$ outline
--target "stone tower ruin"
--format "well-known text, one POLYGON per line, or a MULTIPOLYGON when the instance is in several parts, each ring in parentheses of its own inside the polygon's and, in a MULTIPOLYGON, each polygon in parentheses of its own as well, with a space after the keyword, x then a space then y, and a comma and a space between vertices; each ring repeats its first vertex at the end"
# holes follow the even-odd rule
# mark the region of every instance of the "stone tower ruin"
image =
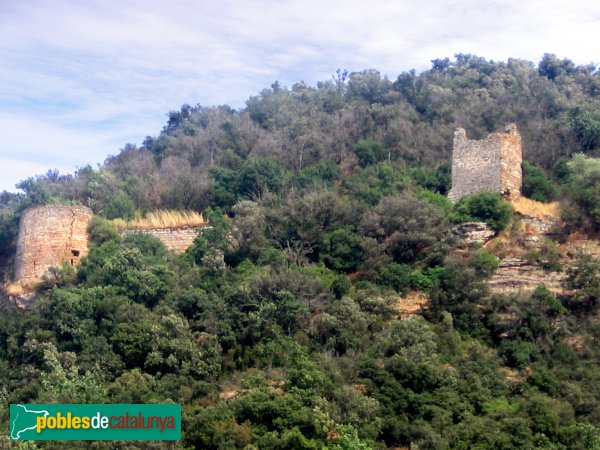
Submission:
POLYGON ((52 267, 61 267, 63 263, 76 265, 82 257, 88 254, 88 236, 87 229, 92 216, 92 209, 82 206, 49 205, 27 209, 21 216, 15 261, 15 281, 33 281, 40 280, 48 271, 52 267))
POLYGON ((483 191, 498 192, 508 199, 516 200, 521 196, 522 174, 521 166, 522 156, 521 137, 515 124, 508 124, 505 132, 499 132, 493 133, 483 140, 468 140, 464 129, 458 128, 455 132, 454 136, 452 166, 452 188, 447 196, 453 201, 458 201, 461 197, 483 191))

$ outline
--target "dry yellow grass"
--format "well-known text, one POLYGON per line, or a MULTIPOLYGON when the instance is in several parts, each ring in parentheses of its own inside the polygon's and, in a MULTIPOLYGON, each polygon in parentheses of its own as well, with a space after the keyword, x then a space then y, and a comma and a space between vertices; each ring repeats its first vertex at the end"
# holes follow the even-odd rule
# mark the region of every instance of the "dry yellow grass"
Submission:
POLYGON ((194 211, 159 210, 148 213, 144 218, 138 218, 128 221, 121 219, 114 219, 112 222, 118 230, 131 229, 169 228, 176 228, 186 226, 202 226, 207 224, 202 214, 194 211))
POLYGON ((35 286, 36 282, 32 281, 20 281, 5 285, 4 288, 6 294, 12 297, 16 297, 24 295, 29 293, 33 291, 35 286))
POLYGON ((25 293, 23 288, 20 284, 16 283, 12 283, 7 285, 6 284, 5 289, 6 293, 10 296, 19 296, 24 294, 25 293))
POLYGON ((523 197, 518 200, 514 200, 511 202, 516 212, 521 214, 539 219, 560 219, 560 207, 558 202, 544 203, 523 197))

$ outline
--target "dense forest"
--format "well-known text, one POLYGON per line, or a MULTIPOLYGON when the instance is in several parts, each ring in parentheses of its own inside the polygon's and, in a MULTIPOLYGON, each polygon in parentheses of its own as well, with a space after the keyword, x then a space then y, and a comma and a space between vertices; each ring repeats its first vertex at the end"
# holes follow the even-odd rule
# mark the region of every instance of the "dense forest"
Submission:
MULTIPOLYGON (((478 220, 505 234, 520 219, 499 194, 483 193, 448 202, 452 137, 457 126, 465 128, 470 138, 480 138, 514 121, 524 138, 523 194, 540 202, 561 201, 561 226, 537 255, 541 265, 562 270, 556 244, 575 232, 595 238, 600 230, 600 70, 548 54, 537 64, 513 58, 504 63, 462 54, 433 61, 431 70, 404 72, 392 81, 373 69, 351 74, 341 70, 315 87, 300 82, 289 88, 277 83, 249 98, 244 108, 189 106, 170 112, 162 132, 137 146, 129 144, 98 168, 84 167, 71 176, 52 171, 18 183, 23 194, 0 194, 0 264, 3 281, 9 283, 20 214, 31 205, 70 203, 88 205, 94 212, 90 253, 77 269, 61 267, 37 287, 36 306, 29 310, 0 308, 0 403, 182 403, 184 437, 178 443, 80 442, 79 448, 336 449, 600 449, 600 260, 580 254, 567 268, 564 294, 556 295, 541 284, 532 294, 507 296, 492 294, 487 281, 499 265, 497 255, 478 246, 462 246, 451 230, 456 223, 478 220), (157 209, 202 211, 211 223, 184 254, 169 253, 157 239, 142 234, 120 236, 111 219, 132 219, 157 209), (415 317, 399 321, 396 305, 400 296, 416 291, 428 294, 428 307, 415 317)), ((29 442, 15 448, 71 448, 72 443, 29 442)), ((8 409, 1 408, 0 425, 8 430, 8 409)))

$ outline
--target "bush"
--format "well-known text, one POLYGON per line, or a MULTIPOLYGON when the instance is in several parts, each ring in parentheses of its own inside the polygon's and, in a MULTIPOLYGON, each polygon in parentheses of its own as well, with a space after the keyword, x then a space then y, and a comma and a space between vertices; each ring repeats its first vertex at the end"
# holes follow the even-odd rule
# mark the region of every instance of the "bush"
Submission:
POLYGON ((543 202, 547 202, 553 200, 556 194, 556 188, 544 170, 525 161, 522 163, 523 179, 523 184, 522 189, 523 195, 531 199, 543 202))
POLYGON ((557 317, 565 312, 565 308, 560 301, 546 286, 542 284, 537 287, 533 293, 531 298, 535 305, 539 309, 545 310, 546 314, 552 317, 557 317))
POLYGON ((135 212, 135 206, 131 198, 125 192, 121 192, 111 199, 108 204, 104 211, 104 214, 108 220, 109 219, 122 218, 128 220, 133 219, 135 212))
POLYGON ((565 284, 567 288, 574 292, 567 298, 567 305, 573 309, 588 312, 594 310, 600 302, 600 260, 586 254, 579 254, 574 262, 567 270, 567 278, 565 284))
POLYGON ((518 339, 513 341, 507 340, 502 342, 498 350, 499 355, 504 358, 506 364, 513 367, 522 368, 537 360, 539 357, 539 351, 536 344, 518 339))
POLYGON ((500 194, 491 192, 484 192, 463 197, 456 204, 450 216, 452 220, 457 222, 482 221, 489 225, 497 231, 501 231, 509 224, 514 213, 512 206, 508 203, 503 201, 500 194))
POLYGON ((565 190, 569 198, 579 211, 568 211, 566 219, 571 226, 588 227, 596 231, 600 230, 600 158, 589 158, 583 155, 575 155, 572 160, 568 163, 568 167, 571 174, 571 179, 565 190))
POLYGON ((339 166, 332 161, 326 161, 324 162, 315 164, 308 166, 302 170, 298 176, 298 183, 300 187, 305 188, 314 185, 331 187, 336 179, 338 178, 341 172, 339 166))
POLYGON ((539 249, 529 251, 524 258, 530 262, 539 264, 543 269, 553 271, 562 271, 563 267, 561 263, 561 255, 559 250, 557 244, 547 238, 539 249))
POLYGON ((349 272, 355 270, 361 261, 362 254, 362 250, 360 246, 360 239, 356 236, 347 228, 341 228, 325 235, 323 244, 324 248, 321 257, 327 266, 335 270, 349 272))
POLYGON ((411 283, 411 276, 412 270, 410 266, 406 264, 400 264, 393 262, 384 267, 377 280, 379 284, 393 288, 397 293, 403 293, 407 291, 411 283))
POLYGON ((470 264, 475 270, 477 274, 484 278, 488 278, 495 272, 499 265, 499 261, 497 257, 482 248, 473 254, 470 259, 470 264))
POLYGON ((453 205, 446 195, 444 195, 438 192, 434 192, 426 189, 422 189, 416 192, 417 198, 428 201, 430 203, 440 208, 445 211, 449 211, 452 209, 453 205))
POLYGON ((101 217, 97 216, 93 216, 90 223, 88 230, 90 239, 93 243, 100 244, 112 240, 119 240, 119 234, 113 223, 101 217))
POLYGON ((427 190, 439 193, 444 195, 448 192, 451 183, 450 168, 447 164, 434 168, 416 167, 411 170, 411 176, 417 184, 427 190))
POLYGON ((390 153, 380 144, 373 140, 360 140, 356 145, 354 150, 356 155, 357 156, 361 167, 366 167, 388 159, 390 153))

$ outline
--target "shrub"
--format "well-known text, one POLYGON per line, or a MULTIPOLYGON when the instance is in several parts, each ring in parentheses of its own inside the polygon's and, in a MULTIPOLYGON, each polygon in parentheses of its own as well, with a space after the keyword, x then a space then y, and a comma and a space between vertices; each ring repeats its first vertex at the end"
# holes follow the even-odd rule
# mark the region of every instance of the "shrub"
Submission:
POLYGON ((485 222, 497 231, 503 230, 509 223, 513 215, 514 211, 510 204, 502 200, 501 195, 497 193, 489 192, 482 192, 461 198, 450 215, 451 219, 457 222, 480 221, 485 222))
POLYGON ((561 255, 559 250, 557 244, 547 238, 539 249, 529 251, 524 258, 531 262, 539 264, 544 270, 558 271, 562 271, 563 267, 560 261, 561 259, 561 255))
POLYGON ((105 215, 107 219, 123 218, 124 219, 129 220, 133 218, 135 213, 135 206, 131 198, 125 192, 120 192, 114 197, 110 200, 107 206, 104 211, 104 215, 105 215))
POLYGON ((531 199, 543 202, 551 201, 556 196, 556 188, 545 171, 541 168, 524 161, 522 165, 523 175, 523 184, 522 189, 523 195, 531 199))
POLYGON ((327 266, 335 270, 348 272, 355 270, 361 261, 362 251, 360 244, 360 239, 356 236, 347 228, 341 228, 325 235, 323 244, 324 248, 321 257, 327 266))
POLYGON ((119 234, 114 224, 103 218, 98 216, 93 216, 90 223, 88 230, 90 239, 93 243, 100 244, 112 240, 119 240, 119 234))
POLYGON ((566 217, 567 220, 571 219, 572 225, 590 227, 597 231, 600 230, 600 158, 589 158, 581 154, 574 156, 572 160, 568 164, 568 168, 572 174, 572 178, 569 184, 566 188, 566 192, 569 198, 580 211, 571 211, 571 217, 566 217), (582 217, 577 221, 577 212, 582 217))
POLYGON ((354 150, 356 155, 357 156, 361 167, 366 167, 388 159, 389 153, 381 144, 373 140, 360 140, 356 145, 354 150))
POLYGON ((336 179, 338 178, 341 172, 339 166, 332 161, 327 161, 315 164, 305 167, 298 176, 298 182, 299 186, 305 188, 314 185, 331 187, 336 179))
POLYGON ((378 283, 382 285, 391 287, 399 293, 403 293, 410 287, 411 281, 411 273, 412 271, 410 266, 406 264, 400 264, 393 262, 384 267, 379 276, 378 283))
POLYGON ((499 262, 498 258, 484 249, 480 249, 473 254, 470 259, 470 264, 475 270, 477 274, 484 278, 490 277, 496 270, 498 268, 499 262))
POLYGON ((426 189, 420 189, 416 194, 417 198, 428 201, 430 203, 440 208, 445 211, 450 211, 453 207, 452 203, 447 196, 442 194, 438 192, 431 191, 426 189))
POLYGON ((451 183, 450 168, 447 164, 434 168, 416 167, 411 169, 411 176, 418 185, 430 191, 433 191, 444 195, 448 192, 451 183))

